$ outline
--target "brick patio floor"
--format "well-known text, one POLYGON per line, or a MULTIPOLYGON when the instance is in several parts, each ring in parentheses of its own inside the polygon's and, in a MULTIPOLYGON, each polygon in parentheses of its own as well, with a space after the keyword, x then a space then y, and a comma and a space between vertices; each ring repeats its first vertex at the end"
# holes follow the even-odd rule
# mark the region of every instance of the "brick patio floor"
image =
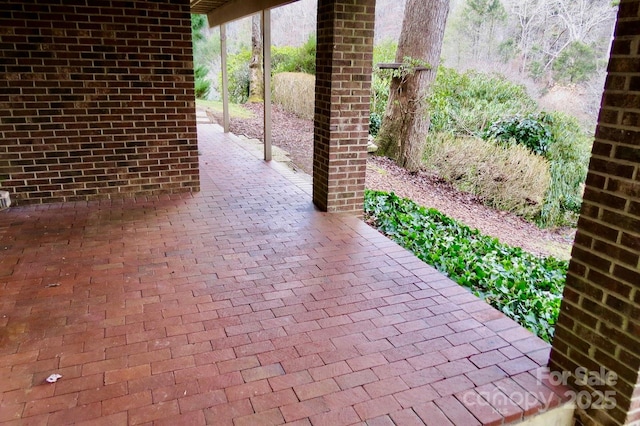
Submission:
POLYGON ((209 424, 262 425, 288 423, 304 425, 397 424, 471 425, 510 422, 557 404, 564 389, 553 388, 536 379, 537 368, 547 363, 549 346, 355 218, 317 212, 312 205, 307 182, 278 164, 265 163, 210 125, 199 125, 202 192, 134 200, 15 207, 0 213, 0 389, 1 395, 0 422, 8 424, 152 424, 188 425, 209 424), (56 384, 44 382, 52 372, 63 376, 56 384))

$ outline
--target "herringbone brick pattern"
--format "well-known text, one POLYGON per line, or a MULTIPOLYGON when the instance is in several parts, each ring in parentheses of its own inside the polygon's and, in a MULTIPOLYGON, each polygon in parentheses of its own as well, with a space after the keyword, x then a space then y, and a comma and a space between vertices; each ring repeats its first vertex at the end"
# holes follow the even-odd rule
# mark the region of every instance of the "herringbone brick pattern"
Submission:
POLYGON ((496 424, 516 420, 559 403, 562 391, 535 380, 536 369, 547 362, 550 347, 357 219, 315 211, 307 189, 293 183, 301 181, 278 165, 264 163, 209 125, 199 125, 202 192, 143 199, 17 207, 0 213, 0 393, 0 422, 15 424, 202 424, 264 425, 285 423, 323 425, 372 424, 496 424), (54 372, 63 375, 57 383, 47 384, 44 379, 54 372))

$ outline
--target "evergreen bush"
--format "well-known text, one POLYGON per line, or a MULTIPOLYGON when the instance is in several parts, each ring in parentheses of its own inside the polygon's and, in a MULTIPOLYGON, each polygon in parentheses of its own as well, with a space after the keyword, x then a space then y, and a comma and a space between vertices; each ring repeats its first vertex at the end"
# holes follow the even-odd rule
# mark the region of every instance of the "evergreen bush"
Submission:
POLYGON ((316 39, 315 35, 310 35, 309 39, 301 47, 272 47, 272 74, 276 74, 284 72, 293 72, 310 74, 315 75, 316 71, 316 39))
POLYGON ((208 68, 202 65, 196 67, 194 71, 195 83, 195 95, 196 99, 207 99, 211 89, 211 82, 207 78, 208 72, 208 68))
POLYGON ((444 131, 460 135, 481 137, 488 127, 504 117, 512 116, 517 114, 524 115, 535 113, 537 107, 536 103, 528 94, 525 87, 508 81, 503 77, 497 74, 487 74, 471 70, 462 74, 453 69, 440 66, 429 99, 430 109, 430 131, 435 132, 444 131))
POLYGON ((575 226, 582 202, 582 196, 586 179, 593 140, 591 136, 583 129, 575 118, 559 112, 550 113, 552 142, 546 155, 550 163, 550 169, 551 181, 540 213, 536 220, 541 227, 558 226, 575 226))
MULTIPOLYGON (((543 202, 532 204, 523 210, 519 206, 508 209, 535 221, 540 226, 545 227, 569 225, 575 226, 582 200, 582 193, 587 172, 592 140, 574 117, 556 112, 549 113, 538 112, 536 103, 526 92, 525 87, 508 82, 496 75, 469 71, 463 74, 448 68, 440 67, 429 101, 431 108, 431 125, 425 155, 426 167, 445 173, 443 177, 460 189, 475 193, 489 205, 498 208, 505 208, 503 203, 494 201, 491 185, 480 185, 482 174, 478 171, 487 169, 480 165, 493 160, 487 157, 487 147, 480 138, 497 140, 506 148, 515 143, 527 147, 533 154, 528 161, 534 161, 535 156, 542 156, 547 159, 545 175, 550 176, 549 185, 540 187, 544 192, 543 202), (442 145, 443 139, 448 141, 446 146, 442 145)), ((512 174, 523 173, 518 165, 511 170, 512 174)), ((501 169, 495 163, 492 169, 501 169)), ((516 193, 522 187, 515 185, 516 193)), ((502 172, 492 178, 503 176, 502 172)), ((540 168, 532 163, 534 169, 540 168)))
MULTIPOLYGON (((248 49, 244 49, 234 55, 229 55, 227 64, 228 68, 228 84, 229 98, 231 102, 240 104, 247 102, 249 95, 250 76, 249 65, 251 57, 251 51, 248 49)), ((223 78, 221 74, 219 78, 223 78)), ((221 83, 219 87, 223 87, 221 83)))
POLYGON ((550 127, 551 118, 549 114, 542 112, 537 114, 529 114, 525 116, 517 115, 507 117, 499 120, 490 125, 483 133, 483 139, 494 139, 506 144, 517 143, 529 148, 533 153, 544 156, 547 152, 552 141, 552 135, 550 127))

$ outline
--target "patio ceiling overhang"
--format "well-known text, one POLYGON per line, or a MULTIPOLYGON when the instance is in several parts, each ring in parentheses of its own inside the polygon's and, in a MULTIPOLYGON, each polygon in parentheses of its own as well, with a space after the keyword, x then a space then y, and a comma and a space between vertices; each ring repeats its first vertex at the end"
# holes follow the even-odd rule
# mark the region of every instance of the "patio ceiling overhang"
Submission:
POLYGON ((297 1, 298 0, 203 0, 191 0, 191 12, 195 14, 206 14, 208 18, 209 27, 215 27, 225 23, 251 15, 258 12, 297 1))

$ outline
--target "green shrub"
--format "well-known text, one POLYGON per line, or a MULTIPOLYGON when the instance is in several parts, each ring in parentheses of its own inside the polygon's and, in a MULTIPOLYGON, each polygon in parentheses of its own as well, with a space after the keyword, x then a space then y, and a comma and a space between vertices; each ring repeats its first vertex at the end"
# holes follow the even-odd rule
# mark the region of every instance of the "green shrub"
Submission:
MULTIPOLYGON (((251 57, 251 51, 248 49, 244 49, 236 54, 229 56, 227 65, 228 73, 228 88, 230 101, 234 103, 245 103, 249 98, 250 74, 249 65, 251 57)), ((221 83, 219 87, 223 87, 221 83)))
POLYGON ((372 111, 370 114, 369 125, 369 134, 375 137, 379 132, 382 122, 382 116, 377 113, 372 111))
POLYGON ((195 95, 196 99, 206 99, 210 92, 211 88, 211 82, 207 78, 208 72, 208 68, 205 66, 199 66, 194 69, 195 83, 195 95))
POLYGON ((204 41, 206 37, 204 35, 202 31, 207 25, 207 16, 202 14, 191 14, 191 20, 192 40, 194 44, 204 41))
POLYGON ((430 130, 434 132, 444 131, 460 135, 468 135, 480 137, 489 125, 496 122, 504 117, 518 114, 525 115, 536 111, 536 103, 527 93, 524 86, 509 82, 503 77, 497 74, 486 74, 471 70, 461 74, 453 69, 440 66, 429 98, 431 123, 430 130))
POLYGON ((271 54, 272 66, 272 74, 276 74, 282 72, 289 72, 288 68, 289 66, 284 64, 288 64, 291 60, 290 58, 294 57, 298 48, 291 46, 272 46, 271 54))
POLYGON ((509 211, 532 220, 539 215, 544 202, 544 197, 550 181, 548 161, 532 153, 526 148, 520 145, 502 146, 493 142, 471 137, 457 137, 445 132, 430 135, 424 158, 426 167, 436 172, 441 177, 462 191, 473 193, 486 205, 501 210, 509 211))
POLYGON ((525 116, 516 115, 501 119, 493 123, 483 132, 483 139, 495 139, 505 144, 509 144, 514 142, 522 145, 530 149, 533 153, 544 156, 547 152, 552 141, 552 134, 549 126, 550 118, 548 114, 543 112, 536 114, 529 114, 525 116))
POLYGON ((540 258, 517 248, 502 244, 496 239, 481 234, 451 219, 435 210, 422 207, 407 199, 400 199, 392 193, 365 191, 365 214, 369 222, 383 233, 461 285, 469 288, 475 294, 548 342, 552 339, 558 314, 568 263, 550 257, 540 258))
MULTIPOLYGON (((491 206, 499 208, 502 203, 491 201, 492 197, 482 195, 485 191, 482 186, 475 183, 482 168, 477 165, 485 162, 475 146, 467 140, 460 146, 454 144, 442 153, 441 139, 444 133, 459 136, 472 136, 498 140, 508 145, 511 140, 528 147, 533 152, 544 156, 549 162, 547 167, 550 178, 549 184, 542 188, 546 191, 542 203, 535 203, 535 209, 526 208, 524 213, 518 208, 511 210, 530 219, 533 211, 537 211, 534 218, 539 226, 575 225, 582 200, 582 192, 587 171, 592 140, 581 127, 576 119, 560 113, 537 112, 537 105, 528 95, 524 87, 509 82, 498 76, 471 71, 461 74, 452 69, 440 67, 429 99, 431 122, 426 151, 426 160, 429 167, 449 169, 448 179, 456 181, 456 187, 476 193, 491 206), (457 164, 443 164, 448 157, 452 163, 451 150, 462 149, 462 153, 456 154, 457 164), (461 171, 464 164, 471 168, 465 172, 461 171), (440 157, 434 157, 428 153, 437 153, 440 157), (464 155, 464 150, 468 150, 468 159, 464 155)), ((520 169, 516 167, 511 173, 517 174, 520 169)))
POLYGON ((545 227, 563 225, 575 226, 582 202, 582 195, 587 174, 591 148, 593 140, 581 126, 575 118, 555 111, 550 116, 552 142, 546 155, 550 162, 551 181, 540 213, 536 220, 539 226, 545 227))
POLYGON ((316 37, 312 34, 303 46, 297 47, 272 47, 272 74, 287 72, 297 72, 315 75, 316 71, 316 37))

